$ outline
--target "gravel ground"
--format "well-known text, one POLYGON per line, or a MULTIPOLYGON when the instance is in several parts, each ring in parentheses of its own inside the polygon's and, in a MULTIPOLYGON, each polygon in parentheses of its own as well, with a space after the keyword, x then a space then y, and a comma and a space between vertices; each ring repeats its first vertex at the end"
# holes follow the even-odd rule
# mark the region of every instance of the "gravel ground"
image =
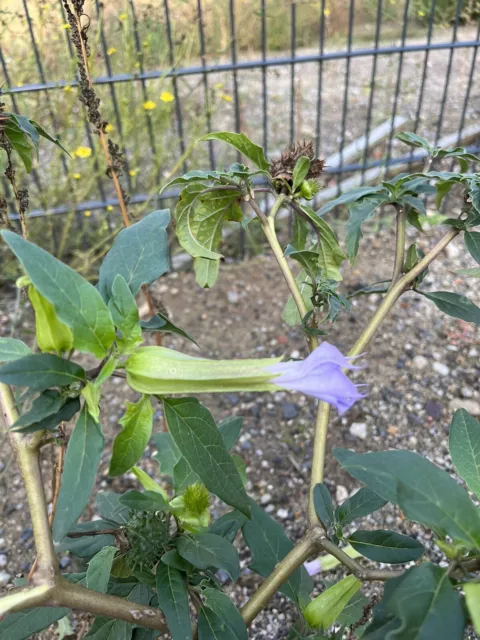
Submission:
MULTIPOLYGON (((447 447, 449 420, 453 409, 462 405, 475 415, 480 415, 480 333, 473 326, 440 313, 432 303, 414 293, 406 293, 389 316, 368 350, 368 367, 358 376, 369 383, 369 395, 341 419, 334 415, 329 431, 328 452, 334 446, 350 447, 360 452, 395 448, 418 451, 446 470, 453 470, 447 447)), ((242 264, 223 264, 218 284, 211 290, 198 289, 190 272, 169 274, 154 290, 165 302, 173 320, 197 339, 204 357, 221 358, 307 355, 301 332, 282 323, 281 312, 287 296, 287 288, 271 257, 260 256, 242 264)), ((272 515, 284 524, 291 540, 298 540, 305 529, 305 513, 313 434, 314 402, 300 395, 280 392, 273 394, 232 394, 204 396, 202 400, 218 420, 230 415, 244 415, 244 428, 236 448, 248 463, 249 492, 272 515)), ((16 574, 28 571, 34 551, 24 490, 5 438, 0 446, 0 462, 3 503, 3 519, 0 531, 0 586, 6 587, 16 574)), ((386 278, 390 272, 393 241, 392 230, 385 229, 375 236, 365 236, 357 265, 344 271, 347 289, 386 278)), ((109 452, 126 400, 133 395, 117 378, 108 387, 102 406, 102 423, 108 443, 95 492, 106 488, 119 491, 138 487, 134 478, 107 479, 109 452)), ((456 289, 480 304, 480 293, 473 280, 454 275, 458 269, 473 266, 471 257, 465 255, 460 239, 455 241, 428 274, 423 285, 429 290, 456 289)), ((354 299, 352 315, 340 317, 327 339, 346 352, 379 304, 379 296, 354 299)), ((275 597, 251 627, 250 639, 284 639, 295 612, 283 597, 275 597)), ((326 482, 339 503, 359 486, 339 468, 334 459, 327 453, 326 482)), ((397 509, 388 505, 361 523, 368 528, 384 527, 412 533, 397 509)), ((232 596, 242 605, 261 580, 248 570, 250 555, 240 542, 242 577, 232 596)), ((0 333, 6 334, 15 302, 8 298, 0 308, 0 333)), ((431 532, 415 525, 414 532, 426 546, 428 555, 438 560, 441 556, 432 550, 431 532)), ((18 326, 28 342, 31 338, 31 310, 26 310, 18 326)), ((437 227, 418 239, 423 249, 431 247, 442 231, 437 227)), ((192 353, 198 353, 197 348, 173 336, 165 344, 192 353)), ((88 616, 72 616, 77 639, 84 636, 88 616)), ((150 448, 141 466, 155 474, 157 467, 150 448)), ((58 637, 54 628, 33 637, 44 640, 58 637)), ((66 556, 61 563, 68 571, 75 563, 66 556)), ((47 457, 43 462, 46 472, 51 468, 47 457)), ((95 515, 92 506, 85 518, 95 515)))

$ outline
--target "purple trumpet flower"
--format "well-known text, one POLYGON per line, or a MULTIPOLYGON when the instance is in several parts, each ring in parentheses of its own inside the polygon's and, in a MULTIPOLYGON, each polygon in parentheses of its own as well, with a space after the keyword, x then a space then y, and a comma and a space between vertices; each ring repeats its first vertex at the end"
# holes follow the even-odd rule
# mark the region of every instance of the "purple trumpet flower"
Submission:
POLYGON ((346 357, 334 346, 324 341, 320 346, 313 351, 305 360, 282 363, 267 367, 266 371, 276 374, 282 374, 270 380, 274 385, 293 391, 298 391, 311 396, 335 406, 341 416, 358 400, 364 397, 358 390, 359 385, 355 385, 343 372, 342 369, 356 370, 363 368, 352 364, 351 358, 346 357))

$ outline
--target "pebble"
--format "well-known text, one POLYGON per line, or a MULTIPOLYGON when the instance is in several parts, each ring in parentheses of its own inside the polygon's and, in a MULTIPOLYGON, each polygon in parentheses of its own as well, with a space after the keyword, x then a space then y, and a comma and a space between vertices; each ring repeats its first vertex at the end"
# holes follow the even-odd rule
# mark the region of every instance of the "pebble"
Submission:
POLYGON ((460 250, 455 244, 451 243, 450 242, 445 249, 446 254, 449 259, 453 259, 457 258, 460 254, 460 250))
POLYGON ((473 358, 478 356, 479 354, 478 350, 474 347, 470 349, 468 353, 468 356, 473 358))
POLYGON ((275 506, 273 504, 269 504, 265 509, 265 512, 269 514, 271 513, 275 510, 275 506))
POLYGON ((464 409, 473 416, 480 416, 480 403, 476 401, 471 399, 461 398, 455 398, 450 401, 449 408, 452 412, 458 409, 464 409))
POLYGON ((352 435, 363 440, 367 438, 368 433, 367 428, 367 424, 365 423, 352 423, 349 430, 352 435))
POLYGON ((422 370, 423 370, 428 367, 429 363, 428 359, 422 355, 418 355, 413 358, 413 364, 417 369, 422 370))
POLYGON ((9 582, 11 578, 11 575, 5 571, 0 571, 0 587, 5 587, 9 582))
POLYGON ((227 298, 230 304, 236 304, 239 302, 240 298, 239 294, 237 292, 233 291, 228 291, 227 294, 227 298))
POLYGON ((297 404, 284 402, 282 404, 283 418, 286 420, 294 419, 298 414, 298 408, 297 404))
POLYGON ((443 376, 447 376, 450 372, 450 368, 445 364, 440 362, 435 361, 433 364, 433 368, 435 372, 443 376))
POLYGON ((472 398, 474 394, 473 389, 472 389, 469 387, 464 386, 461 390, 461 393, 464 398, 472 398))
POLYGON ((346 487, 342 485, 337 485, 336 490, 336 502, 339 503, 339 504, 343 502, 349 497, 349 493, 346 487))
POLYGON ((0 569, 4 569, 7 565, 8 561, 8 559, 7 555, 3 554, 0 554, 0 569))
POLYGON ((289 512, 287 509, 279 508, 276 514, 277 516, 277 517, 283 520, 287 519, 289 516, 289 512))
POLYGON ((271 494, 267 493, 260 497, 260 504, 265 505, 271 502, 272 498, 271 494))

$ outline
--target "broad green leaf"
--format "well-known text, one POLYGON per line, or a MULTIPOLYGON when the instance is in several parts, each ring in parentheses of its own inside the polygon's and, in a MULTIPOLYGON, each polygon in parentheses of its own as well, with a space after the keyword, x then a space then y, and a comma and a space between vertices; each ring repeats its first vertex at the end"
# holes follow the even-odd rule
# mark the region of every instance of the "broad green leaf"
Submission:
POLYGON ((106 593, 110 578, 110 576, 113 560, 118 550, 116 546, 106 546, 100 551, 89 561, 86 577, 85 586, 90 589, 103 593, 106 593))
POLYGON ((407 451, 396 450, 359 454, 344 449, 334 448, 333 455, 347 472, 366 485, 382 498, 400 506, 406 517, 423 524, 442 534, 448 534, 455 540, 463 541, 469 548, 480 547, 480 514, 470 500, 465 490, 449 475, 418 454, 407 451))
POLYGON ((15 430, 19 427, 29 426, 53 414, 57 413, 64 403, 65 402, 65 398, 61 396, 59 392, 50 389, 45 391, 34 400, 29 411, 21 414, 10 429, 15 430))
POLYGON ((292 176, 292 191, 295 192, 301 185, 306 178, 310 168, 310 161, 308 157, 302 155, 297 161, 294 168, 292 176))
POLYGON ((141 457, 147 445, 151 435, 153 422, 153 409, 150 396, 145 395, 136 403, 126 402, 126 412, 119 422, 123 427, 123 430, 116 436, 113 445, 113 449, 109 472, 109 476, 116 476, 126 472, 134 466, 141 457))
POLYGON ((355 204, 350 205, 349 209, 350 213, 350 217, 347 225, 346 248, 351 262, 353 262, 358 252, 360 240, 363 235, 361 229, 363 223, 372 217, 377 208, 388 200, 388 196, 382 195, 372 195, 365 198, 355 204))
POLYGON ((141 484, 143 488, 147 491, 153 491, 161 494, 166 501, 168 499, 168 495, 164 489, 144 471, 140 468, 135 466, 130 470, 137 478, 141 484))
POLYGON ((143 341, 141 328, 139 322, 139 314, 134 295, 131 291, 126 281, 122 275, 116 275, 111 288, 111 297, 108 303, 108 307, 111 313, 114 324, 121 331, 121 337, 117 338, 117 343, 120 353, 129 353, 143 341))
POLYGON ((238 511, 231 511, 220 518, 210 525, 209 532, 226 538, 229 542, 233 543, 236 537, 238 532, 242 527, 246 520, 246 517, 238 511))
POLYGON ((326 222, 312 209, 305 205, 301 205, 302 210, 308 217, 314 225, 318 233, 318 252, 319 254, 318 263, 322 271, 322 275, 326 278, 338 281, 342 280, 339 268, 346 257, 339 244, 334 232, 326 222))
POLYGON ((456 274, 472 277, 480 278, 480 266, 479 268, 461 269, 455 272, 458 273, 456 274))
MULTIPOLYGON (((307 312, 313 310, 313 305, 311 299, 313 292, 311 281, 307 275, 306 271, 303 268, 295 279, 297 285, 301 294, 307 310, 307 312)), ((301 325, 302 321, 295 302, 292 296, 289 297, 282 313, 282 319, 290 326, 301 325)))
POLYGON ((189 610, 189 605, 187 591, 184 579, 180 571, 161 562, 157 564, 156 573, 156 588, 159 602, 159 606, 165 616, 169 630, 173 640, 192 640, 192 631, 189 610))
POLYGON ((440 310, 449 315, 480 326, 480 308, 473 303, 473 302, 463 295, 450 292, 442 292, 442 291, 427 293, 423 291, 418 291, 425 297, 432 301, 440 310))
MULTIPOLYGON (((352 598, 337 618, 337 623, 344 627, 353 625, 359 621, 364 615, 364 607, 368 604, 369 600, 360 592, 357 592, 352 598)), ((355 634, 358 638, 358 627, 355 634)))
POLYGON ((201 481, 200 476, 194 472, 185 458, 182 456, 175 466, 173 472, 173 482, 176 492, 180 492, 190 485, 201 481))
POLYGON ((156 280, 167 271, 169 267, 167 228, 170 220, 169 210, 163 209, 151 213, 129 227, 120 231, 100 268, 100 278, 98 286, 104 299, 109 299, 116 275, 122 275, 134 296, 138 292, 142 284, 148 284, 156 280))
POLYGON ((465 593, 465 599, 467 607, 474 629, 477 634, 480 634, 480 583, 472 583, 463 584, 463 588, 465 593))
POLYGON ((315 485, 313 492, 314 505, 317 516, 326 528, 331 527, 334 523, 335 519, 334 516, 332 500, 330 492, 324 484, 320 483, 315 485))
POLYGON ((395 135, 397 139, 412 147, 419 147, 424 149, 430 154, 435 148, 430 145, 426 139, 412 132, 402 132, 395 135))
POLYGON ((257 166, 260 170, 268 171, 269 167, 269 163, 266 158, 263 149, 259 146, 255 144, 243 133, 221 132, 213 132, 201 138, 196 142, 212 140, 217 140, 225 142, 236 149, 257 166))
POLYGON ((233 416, 226 419, 219 423, 218 427, 223 439, 226 448, 229 450, 233 448, 240 434, 243 424, 243 417, 239 416, 233 416))
MULTIPOLYGON (((92 557, 102 549, 107 546, 113 546, 115 542, 115 537, 111 534, 98 534, 100 535, 90 536, 86 535, 78 538, 64 537, 61 542, 55 544, 55 549, 58 553, 64 551, 69 551, 75 555, 82 558, 92 557)), ((101 520, 94 520, 96 521, 78 523, 70 529, 73 532, 80 532, 99 531, 112 529, 112 522, 101 520)))
POLYGON ((95 620, 86 636, 84 636, 86 640, 131 640, 133 629, 132 625, 122 620, 112 620, 112 619, 98 616, 95 620))
POLYGON ((85 399, 89 412, 93 419, 97 422, 99 422, 99 418, 100 412, 99 404, 101 396, 101 388, 91 381, 88 381, 86 385, 82 389, 81 394, 85 399))
POLYGON ((476 420, 464 409, 459 409, 454 413, 450 427, 449 446, 449 451, 458 474, 464 479, 469 489, 480 497, 480 423, 476 420))
POLYGON ((4 132, 13 149, 18 153, 24 165, 27 172, 30 173, 32 169, 34 157, 36 156, 36 151, 32 140, 18 124, 17 122, 12 119, 4 124, 3 127, 4 132))
POLYGON ((26 640, 36 633, 45 629, 58 620, 62 618, 70 612, 69 608, 49 607, 38 607, 24 610, 20 612, 7 614, 0 622, 0 640, 26 640))
POLYGON ((173 478, 174 467, 182 456, 170 433, 166 432, 161 433, 155 433, 152 437, 152 441, 158 450, 152 457, 157 460, 160 466, 160 473, 169 476, 173 478))
POLYGON ((424 202, 421 198, 411 195, 404 195, 398 202, 403 205, 407 205, 419 213, 426 215, 426 211, 424 202))
POLYGON ((91 492, 95 483, 96 475, 104 445, 104 438, 99 424, 94 421, 84 405, 70 437, 66 453, 59 497, 52 529, 54 541, 61 541, 71 529, 87 504, 91 492))
POLYGON ((62 145, 59 139, 54 137, 47 132, 43 127, 34 120, 30 120, 30 125, 32 125, 35 129, 38 134, 56 145, 68 155, 70 155, 66 148, 62 145))
POLYGON ((208 182, 220 180, 224 177, 227 177, 228 173, 226 172, 203 170, 193 170, 183 174, 183 175, 175 178, 164 185, 160 190, 159 194, 161 194, 167 189, 173 186, 181 185, 185 185, 189 183, 200 182, 208 182))
MULTIPOLYGON (((282 559, 293 549, 293 545, 287 536, 283 527, 267 514, 251 500, 252 519, 244 521, 242 529, 244 539, 252 554, 253 561, 249 568, 264 578, 268 577, 282 559)), ((299 567, 278 590, 291 600, 303 606, 309 601, 309 595, 313 588, 313 582, 304 567, 299 567)))
POLYGON ((226 448, 222 437, 209 411, 194 398, 182 398, 178 399, 164 398, 165 416, 170 433, 177 447, 194 472, 199 475, 203 482, 210 492, 248 516, 250 512, 249 502, 242 481, 233 461, 226 448))
POLYGON ((409 562, 418 559, 424 552, 424 548, 422 544, 411 537, 387 530, 377 530, 373 531, 356 531, 346 539, 350 545, 364 556, 374 561, 390 564, 403 563, 409 562))
POLYGON ((465 245, 468 251, 478 264, 480 264, 480 232, 475 232, 469 231, 464 233, 464 237, 465 245))
POLYGON ((0 362, 4 362, 14 360, 32 354, 32 353, 28 346, 24 344, 21 340, 10 338, 0 338, 0 362))
MULTIPOLYGON (((31 423, 25 426, 20 426, 12 427, 12 431, 16 431, 24 434, 44 430, 53 430, 62 422, 69 422, 80 410, 80 401, 78 397, 62 399, 63 404, 58 411, 42 418, 36 422, 31 423)), ((23 417, 21 415, 20 421, 23 417)))
POLYGON ((98 386, 102 385, 108 378, 112 375, 116 368, 118 363, 118 357, 111 355, 107 360, 100 371, 94 383, 98 386))
POLYGON ((25 240, 13 232, 3 231, 2 236, 20 261, 36 289, 54 306, 58 318, 73 331, 73 346, 80 351, 92 353, 101 359, 105 356, 115 337, 113 322, 109 311, 97 290, 81 276, 39 247, 25 240))
POLYGON ((195 279, 198 285, 203 288, 212 288, 216 282, 218 278, 220 267, 220 260, 209 259, 202 257, 194 258, 194 265, 195 279))
POLYGON ((191 572, 193 568, 193 566, 178 554, 178 553, 175 549, 171 549, 173 550, 168 551, 162 556, 161 560, 163 563, 180 571, 191 572))
POLYGON ((310 227, 304 218, 299 215, 294 215, 293 220, 292 245, 297 250, 302 250, 306 248, 306 244, 308 233, 310 227))
POLYGON ((240 572, 238 553, 234 546, 225 538, 211 533, 201 533, 189 536, 183 535, 177 539, 176 548, 181 557, 182 557, 198 569, 205 570, 212 566, 218 569, 223 569, 228 572, 234 582, 237 580, 240 572))
POLYGON ((49 354, 33 354, 9 362, 0 367, 0 381, 15 386, 21 386, 28 387, 32 389, 41 390, 56 386, 66 386, 84 381, 86 376, 85 372, 82 367, 73 362, 61 358, 55 355, 49 354))
POLYGON ((73 335, 69 327, 58 319, 54 306, 46 298, 39 293, 36 288, 31 285, 28 288, 28 295, 35 312, 35 327, 37 343, 41 351, 48 352, 54 352, 58 354, 70 351, 73 346, 73 335))
POLYGON ((356 187, 341 195, 337 198, 328 202, 317 212, 319 216, 322 216, 330 211, 337 206, 350 204, 359 200, 367 196, 372 196, 381 192, 387 195, 386 189, 379 185, 377 186, 370 186, 356 187))
POLYGON ((453 590, 445 570, 430 563, 424 563, 419 566, 413 567, 400 577, 388 580, 385 585, 384 599, 374 608, 374 620, 367 628, 362 640, 462 640, 464 636, 464 616, 459 595, 453 590))
POLYGON ((354 575, 349 575, 330 587, 310 602, 303 612, 304 617, 308 624, 313 628, 328 629, 336 620, 353 596, 360 590, 362 584, 354 575))
POLYGON ((204 605, 199 613, 198 620, 198 636, 199 640, 248 640, 248 635, 246 626, 240 613, 226 593, 210 587, 204 587, 201 592, 204 600, 204 605))
POLYGON ((341 506, 337 508, 336 514, 336 518, 341 526, 351 523, 354 520, 365 516, 376 511, 385 505, 387 501, 380 497, 368 488, 361 488, 358 492, 343 502, 341 506))
POLYGON ((320 256, 317 251, 305 249, 300 251, 298 251, 289 244, 285 249, 285 255, 297 261, 306 272, 311 280, 316 280, 320 270, 320 256))
POLYGON ((126 524, 128 521, 130 509, 119 502, 121 495, 110 491, 102 491, 97 494, 96 501, 97 508, 101 516, 107 520, 109 520, 117 524, 122 525, 126 524))
POLYGON ((160 313, 158 313, 147 321, 140 321, 141 328, 145 331, 157 331, 176 334, 189 340, 195 344, 197 344, 195 340, 186 332, 172 323, 168 318, 160 313))
POLYGON ((150 491, 140 492, 135 490, 131 490, 121 495, 119 499, 119 504, 134 510, 145 511, 159 511, 168 507, 168 502, 163 498, 162 494, 156 491, 150 491))

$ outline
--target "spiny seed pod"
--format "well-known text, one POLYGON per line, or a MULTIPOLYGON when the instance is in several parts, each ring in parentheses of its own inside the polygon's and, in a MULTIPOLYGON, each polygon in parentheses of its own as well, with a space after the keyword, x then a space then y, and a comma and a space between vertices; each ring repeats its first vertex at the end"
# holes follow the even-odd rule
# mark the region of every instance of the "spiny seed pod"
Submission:
POLYGON ((209 493, 207 488, 202 483, 196 483, 187 487, 183 495, 185 508, 192 514, 199 516, 209 507, 209 493))
POLYGON ((306 180, 314 179, 320 176, 324 170, 325 161, 315 157, 315 153, 313 143, 304 141, 296 143, 281 154, 280 158, 273 161, 270 165, 269 170, 274 182, 286 181, 291 182, 295 166, 299 158, 303 156, 310 160, 310 165, 306 180))
POLYGON ((169 515, 162 512, 153 513, 136 511, 131 513, 125 529, 126 535, 130 548, 126 556, 129 567, 133 570, 147 568, 151 569, 158 561, 168 548, 169 538, 169 515))

